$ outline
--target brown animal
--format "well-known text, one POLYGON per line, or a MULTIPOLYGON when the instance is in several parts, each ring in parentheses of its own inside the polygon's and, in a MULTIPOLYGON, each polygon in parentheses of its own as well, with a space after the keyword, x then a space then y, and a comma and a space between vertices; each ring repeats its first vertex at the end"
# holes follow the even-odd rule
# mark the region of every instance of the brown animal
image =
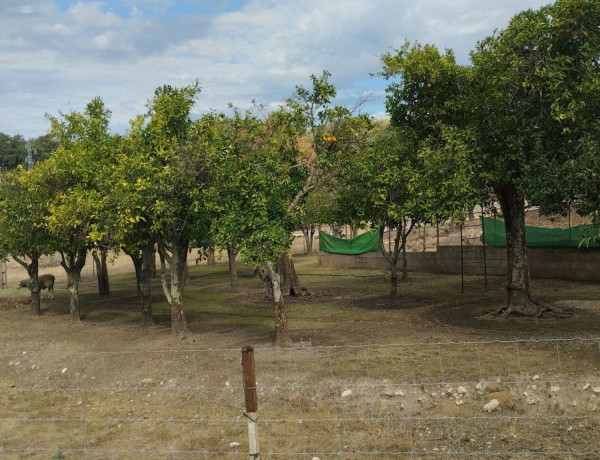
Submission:
MULTIPOLYGON (((53 293, 54 289, 55 276, 51 274, 46 274, 38 276, 38 284, 40 291, 47 289, 48 291, 48 299, 53 299, 54 297, 53 293)), ((29 278, 20 281, 19 284, 18 289, 26 287, 31 290, 31 281, 29 278)))

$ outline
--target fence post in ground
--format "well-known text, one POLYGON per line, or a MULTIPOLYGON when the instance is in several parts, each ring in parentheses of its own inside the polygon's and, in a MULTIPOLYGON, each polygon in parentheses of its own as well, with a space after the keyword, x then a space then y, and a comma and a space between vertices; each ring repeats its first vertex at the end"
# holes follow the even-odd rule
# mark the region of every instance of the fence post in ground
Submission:
POLYGON ((8 283, 7 280, 7 265, 6 261, 0 261, 0 285, 1 289, 5 289, 6 288, 8 283))
POLYGON ((254 349, 252 346, 246 346, 242 348, 242 361, 245 402, 245 408, 246 410, 244 414, 248 420, 249 452, 250 459, 259 459, 259 445, 257 411, 258 413, 257 386, 255 372, 254 349))

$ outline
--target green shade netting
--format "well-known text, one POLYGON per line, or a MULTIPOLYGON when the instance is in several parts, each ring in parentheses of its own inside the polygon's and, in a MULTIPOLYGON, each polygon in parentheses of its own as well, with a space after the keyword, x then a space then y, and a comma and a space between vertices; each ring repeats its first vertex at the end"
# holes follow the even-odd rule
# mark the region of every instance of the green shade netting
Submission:
MULTIPOLYGON (((526 247, 565 247, 600 248, 600 242, 581 243, 584 239, 596 236, 598 231, 593 225, 580 225, 565 229, 536 227, 525 226, 526 247)), ((482 220, 483 228, 483 232, 480 239, 486 244, 491 246, 502 247, 506 246, 506 238, 505 225, 503 221, 483 216, 482 220)))
POLYGON ((336 254, 353 255, 369 252, 379 252, 379 232, 376 231, 363 234, 351 239, 344 239, 323 233, 319 235, 320 240, 319 247, 320 251, 336 254))

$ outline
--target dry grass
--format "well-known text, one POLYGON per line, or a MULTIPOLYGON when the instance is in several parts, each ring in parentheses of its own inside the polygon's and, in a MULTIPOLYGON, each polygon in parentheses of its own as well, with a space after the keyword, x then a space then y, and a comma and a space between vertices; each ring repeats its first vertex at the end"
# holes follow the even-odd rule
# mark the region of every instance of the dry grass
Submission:
POLYGON ((183 340, 170 337, 168 308, 155 285, 155 328, 141 329, 132 274, 119 274, 111 278, 113 291, 109 299, 96 296, 93 278, 85 281, 82 291, 83 325, 70 324, 66 290, 58 288, 55 300, 45 302, 42 317, 30 317, 25 292, 0 296, 0 345, 0 459, 48 459, 111 458, 135 459, 190 458, 232 459, 246 457, 247 445, 240 366, 240 347, 249 343, 256 346, 262 458, 339 459, 478 458, 599 458, 599 395, 592 390, 600 386, 599 309, 600 288, 597 284, 538 280, 533 282, 534 293, 548 303, 578 308, 574 317, 558 320, 491 320, 483 316, 502 300, 502 280, 493 280, 488 292, 474 282, 467 294, 461 294, 459 277, 415 273, 400 289, 400 301, 392 306, 386 301, 387 283, 383 273, 326 269, 316 265, 315 257, 298 257, 297 268, 312 296, 288 301, 291 333, 296 345, 288 350, 271 348, 272 316, 261 283, 243 268, 239 292, 230 292, 225 267, 193 267, 185 296, 191 334, 183 340), (491 414, 482 411, 483 404, 496 398, 501 406, 491 414), (556 340, 577 337, 585 340, 556 340))

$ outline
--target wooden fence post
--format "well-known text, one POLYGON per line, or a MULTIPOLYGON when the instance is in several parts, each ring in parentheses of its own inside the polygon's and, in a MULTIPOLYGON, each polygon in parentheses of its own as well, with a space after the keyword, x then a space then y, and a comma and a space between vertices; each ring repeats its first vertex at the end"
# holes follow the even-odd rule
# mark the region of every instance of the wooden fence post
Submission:
POLYGON ((245 400, 245 408, 246 410, 244 414, 248 420, 249 454, 250 458, 259 459, 259 447, 258 424, 257 416, 258 408, 257 387, 255 373, 254 348, 251 346, 246 346, 242 348, 242 362, 245 400))

